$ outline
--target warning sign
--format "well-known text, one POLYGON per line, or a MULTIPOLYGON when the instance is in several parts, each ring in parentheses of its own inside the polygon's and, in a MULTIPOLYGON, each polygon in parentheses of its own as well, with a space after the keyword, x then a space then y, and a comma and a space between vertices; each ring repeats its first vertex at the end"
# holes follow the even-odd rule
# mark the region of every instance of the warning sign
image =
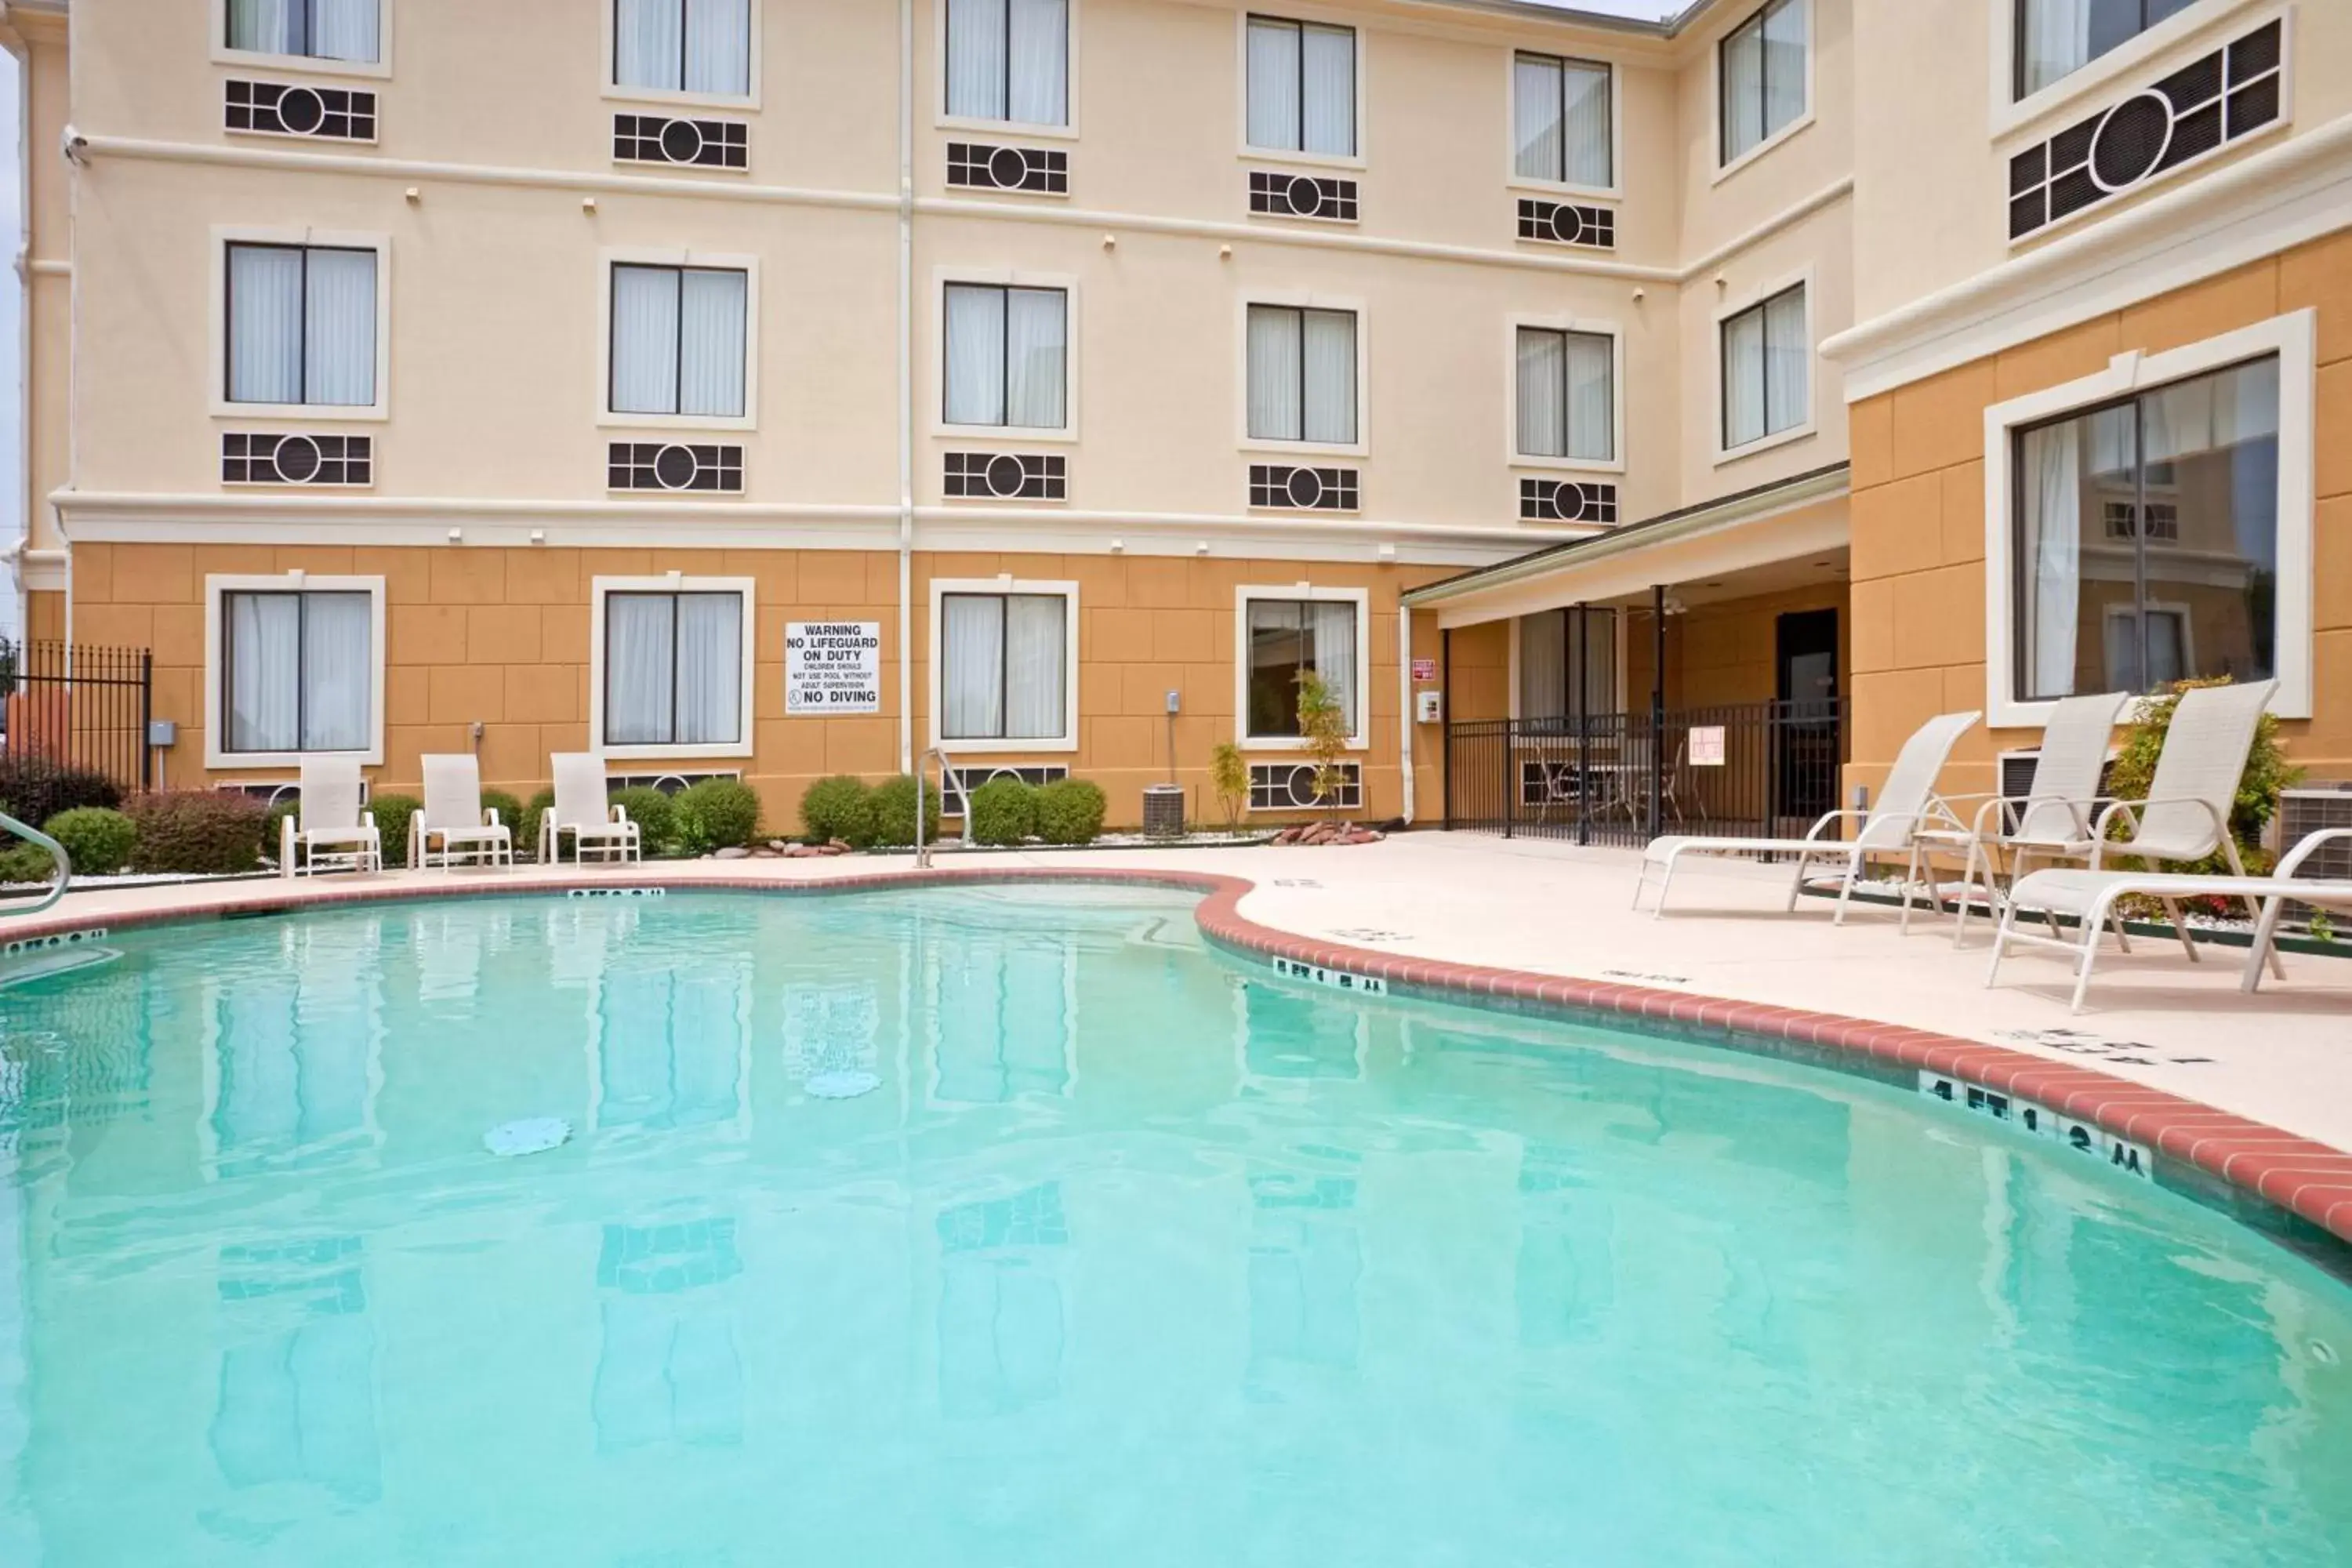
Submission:
POLYGON ((790 715, 878 713, 881 710, 880 624, 872 622, 787 623, 785 643, 786 712, 790 715))

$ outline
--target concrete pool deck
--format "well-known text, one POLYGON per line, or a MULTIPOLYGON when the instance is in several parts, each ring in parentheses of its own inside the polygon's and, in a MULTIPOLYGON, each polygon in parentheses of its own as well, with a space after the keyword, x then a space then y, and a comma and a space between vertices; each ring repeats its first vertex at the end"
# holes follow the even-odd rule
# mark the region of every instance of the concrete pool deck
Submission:
MULTIPOLYGON (((1661 921, 1631 910, 1635 854, 1433 832, 1349 847, 940 854, 939 873, 1182 873, 1237 879, 1233 942, 1420 984, 1825 1040, 1895 1061, 1948 1068, 2089 1116, 2063 1099, 2070 1090, 2096 1100, 2112 1130, 2184 1154, 2206 1108, 2222 1112, 2210 1140, 2234 1153, 2198 1150, 2195 1163, 2269 1198, 2352 1240, 2352 960, 2287 955, 2288 981, 2242 995, 2242 949, 2215 949, 2191 965, 2171 941, 2136 942, 2134 953, 2105 958, 2084 1015, 2068 1014, 2071 966, 2058 954, 2019 949, 1994 990, 1983 986, 1990 930, 1972 925, 1969 947, 1954 950, 1949 916, 1917 915, 1906 938, 1890 909, 1860 906, 1836 929, 1826 900, 1783 914, 1787 871, 1739 861, 1698 861, 1676 879, 1675 908, 1661 921), (2009 1052, 2084 1074, 2021 1072, 2009 1052), (2252 1178, 2231 1163, 2241 1155, 2271 1173, 2252 1178), (2152 1090, 2139 1121, 2128 1087, 2152 1090), (1970 1041, 2000 1050, 1953 1053, 1970 1041)), ((0 922, 0 942, 43 931, 301 901, 588 883, 780 885, 842 880, 878 886, 915 874, 911 856, 656 863, 627 868, 520 866, 514 873, 449 872, 105 889, 75 894, 37 922, 0 922)))

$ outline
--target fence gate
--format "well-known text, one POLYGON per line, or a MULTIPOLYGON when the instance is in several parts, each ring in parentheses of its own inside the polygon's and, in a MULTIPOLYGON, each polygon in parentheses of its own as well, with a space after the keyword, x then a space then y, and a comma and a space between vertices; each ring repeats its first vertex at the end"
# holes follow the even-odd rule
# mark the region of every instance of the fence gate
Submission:
POLYGON ((41 756, 64 765, 105 773, 128 794, 152 787, 152 753, 147 741, 152 711, 152 655, 148 649, 77 647, 53 642, 14 644, 0 639, 0 754, 41 756))

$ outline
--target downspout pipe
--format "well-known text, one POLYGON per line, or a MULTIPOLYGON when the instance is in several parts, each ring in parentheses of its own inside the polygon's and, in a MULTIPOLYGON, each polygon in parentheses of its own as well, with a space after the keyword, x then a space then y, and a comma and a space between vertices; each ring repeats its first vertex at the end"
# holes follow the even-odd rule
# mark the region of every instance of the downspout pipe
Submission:
POLYGON ((912 226, 914 208, 914 0, 899 0, 899 158, 897 247, 898 251, 898 772, 910 773, 913 765, 911 563, 914 542, 912 321, 912 226))

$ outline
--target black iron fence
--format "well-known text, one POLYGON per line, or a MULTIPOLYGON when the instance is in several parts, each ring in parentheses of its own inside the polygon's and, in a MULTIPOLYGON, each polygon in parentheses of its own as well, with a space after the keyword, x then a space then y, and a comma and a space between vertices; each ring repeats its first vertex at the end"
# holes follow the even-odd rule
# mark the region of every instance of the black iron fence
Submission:
POLYGON ((0 754, 39 756, 68 766, 105 773, 127 793, 152 787, 152 752, 148 744, 148 728, 152 716, 152 655, 146 649, 77 647, 53 642, 11 643, 0 638, 0 754))
POLYGON ((1577 717, 1451 722, 1446 726, 1445 827, 1637 847, 1664 832, 1779 836, 1801 835, 1837 803, 1846 715, 1843 701, 1757 703, 1647 713, 1594 713, 1577 717))

